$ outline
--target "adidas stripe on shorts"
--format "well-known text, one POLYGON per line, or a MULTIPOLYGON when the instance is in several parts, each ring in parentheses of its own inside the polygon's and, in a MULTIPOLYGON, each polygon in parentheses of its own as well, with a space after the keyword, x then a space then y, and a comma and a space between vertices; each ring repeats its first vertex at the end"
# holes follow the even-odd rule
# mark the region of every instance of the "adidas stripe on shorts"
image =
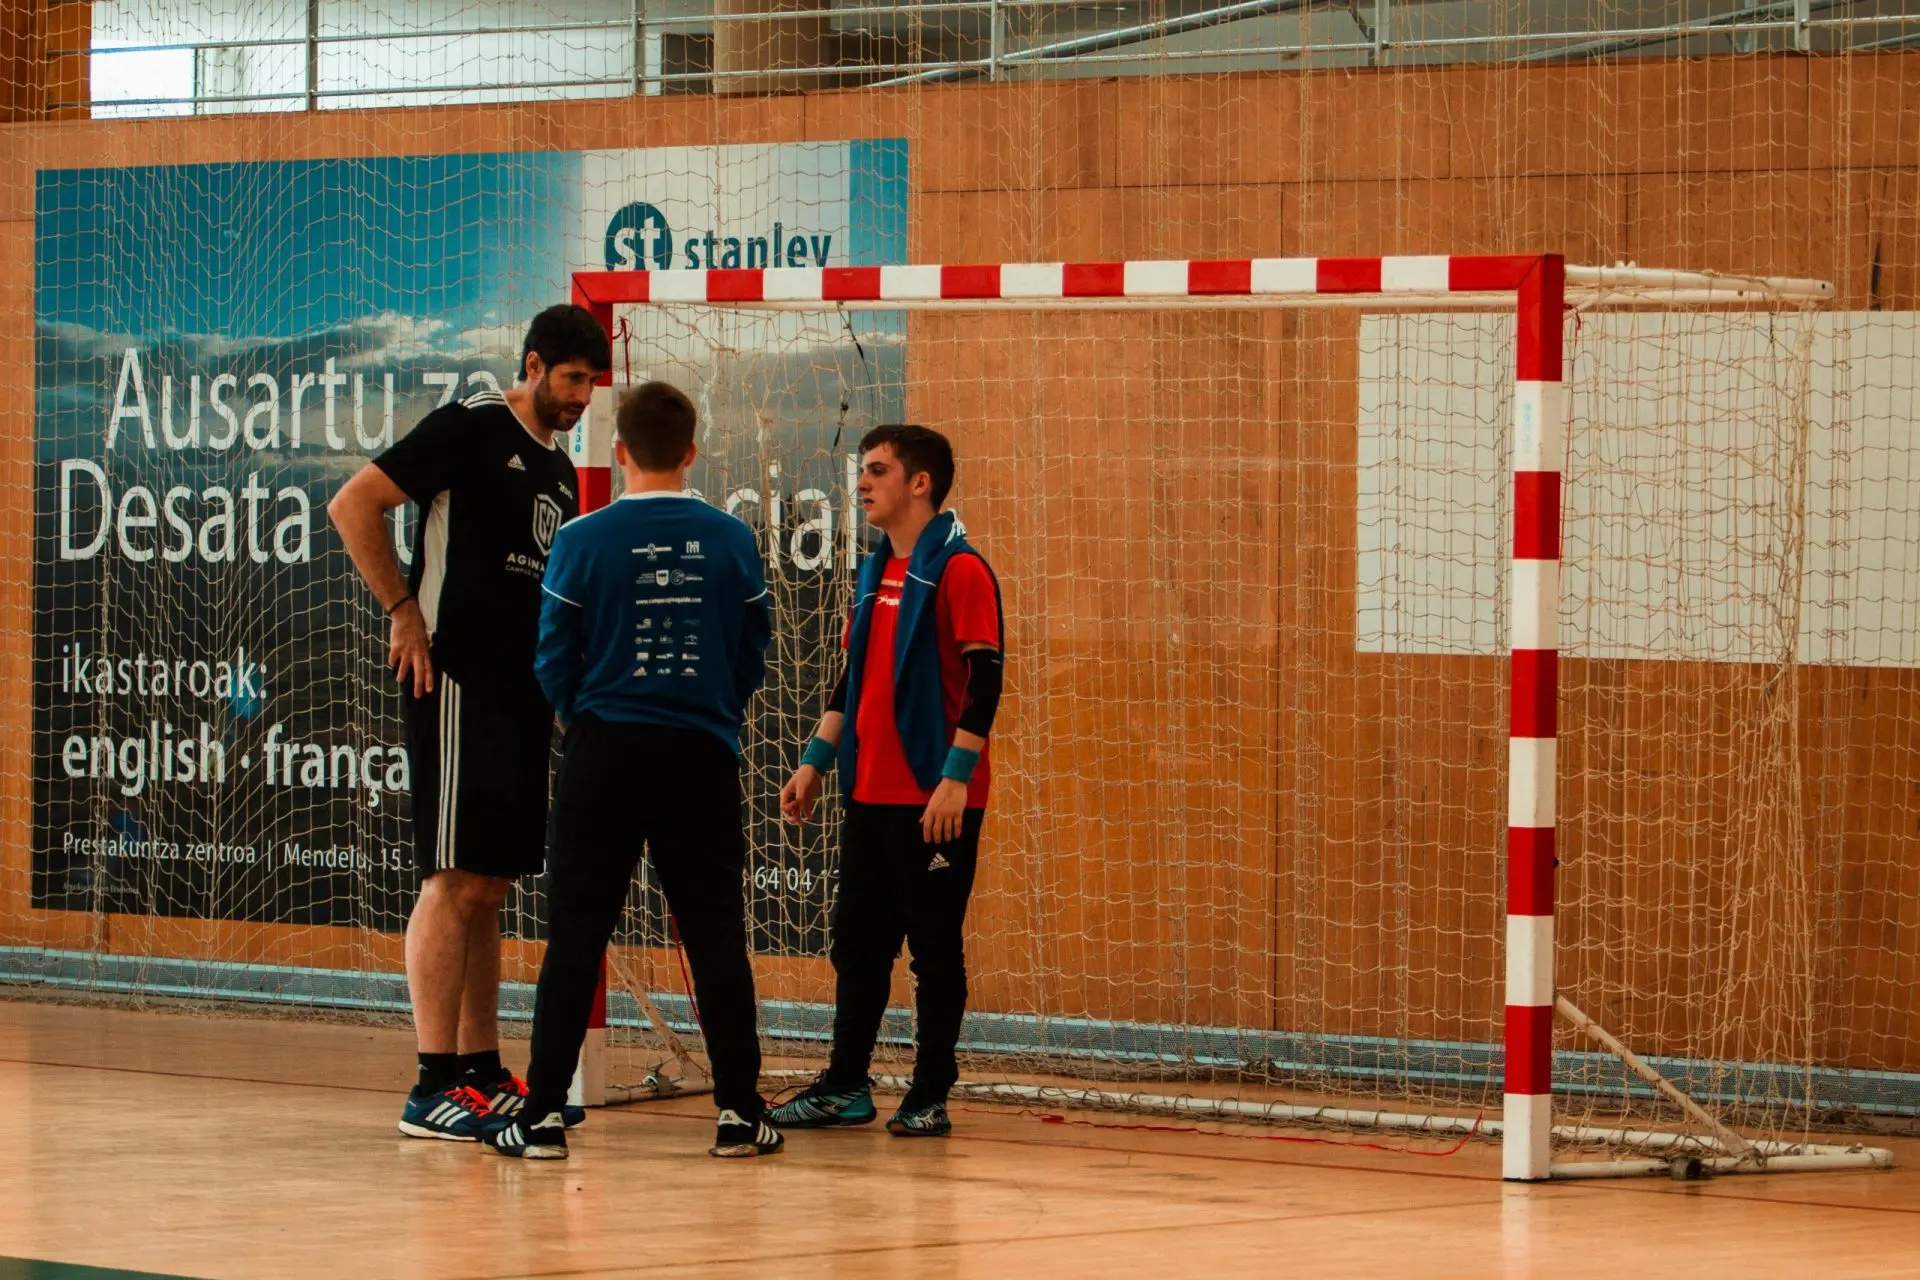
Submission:
POLYGON ((415 866, 422 878, 447 868, 508 879, 540 874, 545 857, 553 721, 550 710, 509 706, 494 697, 478 696, 442 671, 435 673, 435 690, 421 699, 405 693, 403 702, 411 769, 415 866))

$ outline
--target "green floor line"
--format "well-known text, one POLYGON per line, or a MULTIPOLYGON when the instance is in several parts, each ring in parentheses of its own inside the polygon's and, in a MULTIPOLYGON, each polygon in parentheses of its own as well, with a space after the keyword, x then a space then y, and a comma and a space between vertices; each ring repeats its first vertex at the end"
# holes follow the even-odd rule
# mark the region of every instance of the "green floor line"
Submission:
POLYGON ((158 1273, 74 1264, 41 1259, 0 1257, 0 1280, 191 1280, 173 1273, 158 1273))

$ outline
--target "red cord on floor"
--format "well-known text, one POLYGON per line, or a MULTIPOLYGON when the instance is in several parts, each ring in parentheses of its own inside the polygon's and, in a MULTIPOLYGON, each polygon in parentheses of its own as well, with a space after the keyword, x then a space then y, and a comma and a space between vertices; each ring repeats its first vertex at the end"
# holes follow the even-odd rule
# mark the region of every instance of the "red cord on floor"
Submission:
POLYGON ((1187 1134, 1269 1142, 1346 1147, 1427 1158, 1446 1158, 1458 1154, 1477 1134, 1483 1115, 1476 1115, 1472 1127, 1453 1147, 1440 1151, 1421 1151, 1366 1141, 1346 1141, 1337 1139, 1271 1134, 1240 1133, 1187 1126, 1140 1123, 1114 1123, 1072 1118, 1063 1115, 1035 1113, 1023 1110, 1021 1114, 1031 1116, 1044 1124, 1147 1132, 1187 1134))

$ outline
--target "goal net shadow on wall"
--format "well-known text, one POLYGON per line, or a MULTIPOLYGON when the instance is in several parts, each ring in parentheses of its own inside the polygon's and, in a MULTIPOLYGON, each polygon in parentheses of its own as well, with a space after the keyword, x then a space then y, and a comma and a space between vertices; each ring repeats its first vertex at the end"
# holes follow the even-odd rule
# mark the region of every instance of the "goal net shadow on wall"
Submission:
MULTIPOLYGON (((969 934, 968 1095, 1500 1139, 1508 1179, 1887 1166, 1887 1151, 1811 1139, 1834 1106, 1813 1007, 1828 949, 1811 910, 1797 688, 1815 320, 1832 291, 1822 282, 1566 265, 1557 255, 580 272, 573 294, 614 336, 616 367, 578 440, 588 507, 608 499, 613 384, 662 377, 693 393, 702 413, 700 484, 764 535, 774 582, 783 686, 764 691, 748 733, 755 940, 768 1051, 803 1077, 831 1032, 823 941, 837 801, 804 832, 766 812, 830 682, 860 537, 849 458, 862 424, 905 417, 957 436, 960 505, 1003 580, 1009 615, 1009 699, 994 737, 1001 765, 969 934)), ((622 1079, 596 1028, 582 1069, 588 1100, 630 1100, 702 1084, 697 1028, 657 893, 642 883, 611 961, 613 1023, 647 1030, 622 1079)), ((895 1010, 885 1038, 898 1049, 911 1035, 895 1010)))

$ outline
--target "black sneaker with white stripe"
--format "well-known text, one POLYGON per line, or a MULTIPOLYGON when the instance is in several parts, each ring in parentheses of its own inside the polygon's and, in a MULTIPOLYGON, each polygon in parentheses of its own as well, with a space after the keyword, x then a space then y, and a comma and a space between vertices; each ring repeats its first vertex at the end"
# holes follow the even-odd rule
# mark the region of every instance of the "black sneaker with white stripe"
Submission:
POLYGON ((487 1125, 481 1140, 486 1148, 500 1155, 519 1158, 565 1160, 569 1155, 562 1114, 558 1112, 550 1112, 535 1122, 520 1118, 504 1118, 487 1125))
POLYGON ((745 1119, 738 1112, 728 1109, 719 1113, 715 1144, 709 1151, 712 1156, 724 1158, 742 1158, 776 1154, 784 1147, 784 1136, 763 1118, 745 1119))

